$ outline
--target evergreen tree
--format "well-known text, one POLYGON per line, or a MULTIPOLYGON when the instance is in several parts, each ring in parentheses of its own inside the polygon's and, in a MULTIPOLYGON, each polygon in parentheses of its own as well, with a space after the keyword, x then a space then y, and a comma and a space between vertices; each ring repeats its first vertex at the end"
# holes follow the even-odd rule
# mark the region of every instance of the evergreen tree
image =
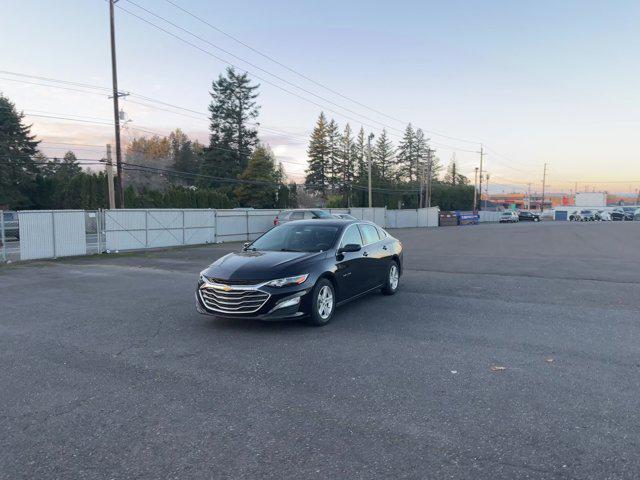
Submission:
POLYGON ((70 180, 72 178, 80 173, 81 173, 82 169, 77 160, 75 153, 71 151, 67 151, 64 156, 60 164, 57 169, 56 175, 61 176, 70 180))
POLYGON ((416 143, 416 133, 410 123, 406 128, 402 139, 399 145, 397 156, 397 170, 398 180, 403 179, 412 182, 417 179, 417 169, 419 153, 416 143))
POLYGON ((319 192, 325 198, 329 186, 330 154, 327 130, 327 124, 325 114, 321 113, 318 119, 315 127, 311 135, 307 152, 309 160, 306 172, 305 184, 308 190, 319 192))
POLYGON ((366 177, 368 171, 367 168, 367 162, 365 150, 366 148, 366 142, 364 129, 361 127, 355 141, 354 150, 354 160, 356 171, 356 176, 358 179, 359 184, 362 179, 366 177))
POLYGON ((328 156, 329 171, 328 174, 328 181, 331 191, 334 192, 340 188, 342 171, 341 139, 338 124, 332 119, 327 126, 328 156))
POLYGON ((276 168, 273 154, 269 148, 264 146, 258 146, 253 153, 245 170, 239 177, 242 180, 250 181, 253 183, 244 183, 238 186, 235 190, 236 197, 241 206, 257 208, 273 208, 276 204, 276 194, 278 191, 278 186, 281 182, 282 171, 276 168))
POLYGON ((35 185, 35 177, 38 171, 38 167, 33 158, 37 151, 38 143, 30 132, 31 127, 23 124, 24 114, 18 113, 13 103, 0 94, 0 207, 5 206, 13 209, 22 208, 28 208, 32 206, 31 199, 35 185))
MULTIPOLYGON (((199 142, 190 140, 187 135, 183 133, 179 128, 169 134, 171 157, 173 162, 172 167, 175 170, 188 173, 198 173, 201 167, 202 159, 203 147, 199 142)), ((185 176, 179 183, 186 185, 195 185, 195 177, 191 177, 185 176)))
POLYGON ((445 182, 450 184, 454 187, 458 185, 465 185, 469 183, 469 179, 459 171, 455 155, 454 153, 447 169, 447 172, 444 178, 445 182))
POLYGON ((341 139, 340 151, 341 167, 341 187, 343 194, 345 206, 348 204, 348 197, 350 193, 352 184, 355 178, 355 166, 356 146, 354 143, 350 125, 347 124, 343 132, 341 139))
MULTIPOLYGON (((256 128, 249 124, 258 117, 259 107, 256 102, 258 85, 252 85, 247 73, 239 74, 230 66, 226 71, 226 75, 220 75, 218 79, 212 83, 211 102, 209 109, 211 115, 210 120, 210 143, 205 155, 202 172, 208 175, 224 177, 235 177, 246 169, 250 157, 258 142, 258 133, 256 128)), ((215 184, 215 181, 205 179, 201 183, 208 185, 215 184)))
POLYGON ((376 175, 382 182, 387 183, 391 180, 392 168, 394 160, 394 148, 392 143, 387 134, 386 128, 378 138, 372 156, 372 162, 375 167, 375 171, 376 175))

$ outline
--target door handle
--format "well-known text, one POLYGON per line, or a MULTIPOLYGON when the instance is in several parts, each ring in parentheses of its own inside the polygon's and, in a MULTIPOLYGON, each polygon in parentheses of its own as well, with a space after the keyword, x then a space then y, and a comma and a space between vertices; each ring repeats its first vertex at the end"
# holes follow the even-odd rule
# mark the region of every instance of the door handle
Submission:
POLYGON ((366 257, 368 256, 368 252, 364 251, 366 252, 363 252, 363 256, 366 257))

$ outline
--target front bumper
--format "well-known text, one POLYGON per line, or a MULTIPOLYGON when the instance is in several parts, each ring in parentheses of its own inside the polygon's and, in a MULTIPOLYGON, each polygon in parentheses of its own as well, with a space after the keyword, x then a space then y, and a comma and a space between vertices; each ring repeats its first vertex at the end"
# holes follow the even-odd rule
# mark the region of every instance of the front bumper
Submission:
POLYGON ((283 288, 269 287, 259 287, 257 290, 269 294, 269 297, 263 305, 254 312, 248 313, 234 313, 221 311, 210 308, 204 301, 201 291, 202 283, 199 282, 195 292, 196 310, 201 314, 230 319, 257 319, 267 321, 274 321, 307 316, 310 310, 310 294, 313 285, 298 286, 287 287, 283 288), (281 307, 282 303, 299 297, 299 302, 293 305, 281 307))

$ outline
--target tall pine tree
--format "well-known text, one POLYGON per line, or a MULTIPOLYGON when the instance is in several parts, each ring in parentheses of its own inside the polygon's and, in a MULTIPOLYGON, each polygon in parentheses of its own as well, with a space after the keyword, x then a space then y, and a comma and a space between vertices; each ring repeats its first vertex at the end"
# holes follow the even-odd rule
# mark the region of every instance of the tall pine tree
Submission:
POLYGON ((329 153, 329 164, 328 181, 331 189, 331 193, 335 193, 340 187, 342 171, 341 140, 338 124, 332 119, 327 126, 327 137, 329 153))
POLYGON ((416 178, 416 169, 418 161, 418 151, 416 147, 416 133, 410 123, 406 128, 402 139, 399 145, 397 156, 397 174, 399 180, 403 179, 412 183, 416 178))
POLYGON ((306 172, 305 185, 308 190, 319 192, 325 198, 329 184, 330 162, 330 153, 327 129, 327 122, 324 113, 321 113, 311 135, 307 152, 308 156, 308 166, 306 172))
POLYGON ((347 124, 343 132, 341 139, 340 158, 341 156, 341 188, 343 195, 345 204, 349 204, 349 197, 351 190, 351 186, 355 177, 355 163, 356 147, 353 140, 351 128, 349 124, 347 124))
POLYGON ((395 161, 394 154, 394 147, 385 129, 378 138, 373 152, 373 156, 372 160, 375 167, 376 175, 382 183, 387 183, 391 180, 393 169, 393 165, 395 161))
POLYGON ((38 165, 34 162, 33 158, 37 151, 38 143, 30 132, 31 127, 23 124, 24 114, 18 113, 13 103, 0 94, 0 207, 8 207, 14 209, 31 207, 31 199, 35 185, 35 177, 38 171, 38 165))
MULTIPOLYGON (((210 144, 206 152, 202 170, 203 174, 224 177, 235 177, 244 171, 248 164, 249 158, 258 142, 258 133, 256 127, 250 124, 259 116, 259 107, 256 102, 258 85, 252 84, 247 73, 239 74, 232 68, 228 67, 225 75, 220 75, 218 79, 212 83, 211 102, 209 107, 210 117, 210 144)), ((202 180, 207 185, 217 184, 214 180, 202 180)))

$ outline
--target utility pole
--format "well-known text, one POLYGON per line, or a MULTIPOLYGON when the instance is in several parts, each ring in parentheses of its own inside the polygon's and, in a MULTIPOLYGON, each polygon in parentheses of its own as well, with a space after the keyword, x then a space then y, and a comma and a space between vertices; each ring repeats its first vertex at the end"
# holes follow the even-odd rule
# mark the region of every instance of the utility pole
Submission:
POLYGON ((423 176, 424 164, 418 162, 417 167, 417 176, 419 184, 419 201, 418 208, 422 208, 423 202, 422 200, 423 196, 423 176))
POLYGON ((481 206, 482 187, 483 169, 483 159, 484 155, 483 146, 481 143, 480 156, 479 178, 479 189, 480 198, 478 202, 478 208, 482 207, 481 206))
POLYGON ((545 191, 546 185, 546 179, 547 163, 545 163, 544 166, 543 176, 542 187, 542 193, 541 207, 540 209, 542 213, 544 210, 545 191))
POLYGON ((484 210, 488 209, 487 208, 488 194, 489 194, 488 190, 489 186, 490 174, 488 173, 486 173, 486 182, 485 193, 484 210))
POLYGON ((526 208, 527 210, 531 210, 531 183, 528 183, 528 190, 527 197, 526 208))
POLYGON ((106 147, 107 153, 107 161, 106 166, 108 186, 109 209, 115 209, 115 201, 114 188, 112 162, 112 154, 111 145, 107 143, 106 147))
POLYGON ((368 142, 367 146, 368 154, 368 204, 369 208, 372 208, 372 160, 371 141, 374 137, 374 133, 370 133, 368 137, 368 142))
POLYGON ((431 207, 431 198, 432 194, 431 187, 432 171, 434 162, 433 159, 433 154, 436 151, 427 146, 427 158, 426 181, 426 189, 427 187, 426 201, 427 207, 431 207))
POLYGON ((474 191, 473 208, 473 212, 477 214, 477 200, 478 196, 477 193, 478 173, 478 167, 475 167, 474 182, 474 191))
POLYGON ((123 176, 120 131, 119 100, 119 94, 117 82, 117 68, 116 55, 115 32, 114 4, 119 0, 109 0, 110 20, 111 61, 112 67, 113 106, 114 112, 115 138, 116 160, 117 178, 118 176, 117 189, 118 208, 124 208, 124 197, 123 176))

